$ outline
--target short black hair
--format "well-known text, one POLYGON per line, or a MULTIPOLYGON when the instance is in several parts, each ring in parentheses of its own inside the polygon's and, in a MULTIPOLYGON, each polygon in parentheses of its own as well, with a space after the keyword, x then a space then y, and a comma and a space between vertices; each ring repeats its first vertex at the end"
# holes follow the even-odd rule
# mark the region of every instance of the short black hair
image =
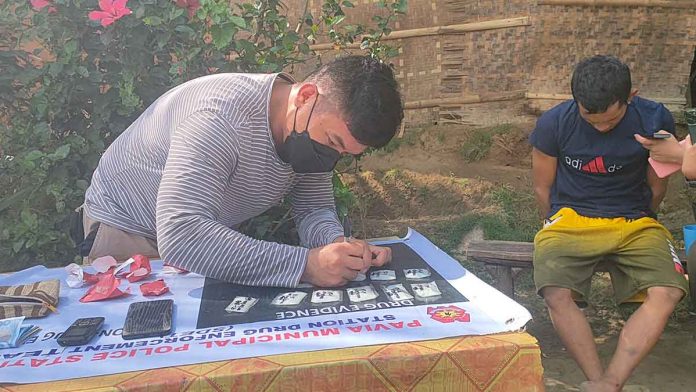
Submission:
POLYGON ((338 107, 347 123, 350 132, 357 141, 364 145, 377 148, 386 145, 394 136, 404 117, 402 99, 391 66, 371 56, 350 55, 339 57, 319 68, 316 72, 309 76, 307 80, 328 85, 328 92, 329 98, 338 107))
POLYGON ((579 103, 590 113, 603 113, 616 102, 627 103, 631 90, 631 75, 629 67, 614 56, 597 55, 586 59, 578 63, 572 76, 571 89, 575 101, 579 103))

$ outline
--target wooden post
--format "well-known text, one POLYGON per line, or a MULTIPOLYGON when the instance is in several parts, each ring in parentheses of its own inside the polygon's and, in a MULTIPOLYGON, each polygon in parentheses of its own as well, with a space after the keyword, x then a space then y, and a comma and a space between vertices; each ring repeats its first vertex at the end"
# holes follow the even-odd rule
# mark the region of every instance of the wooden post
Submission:
MULTIPOLYGON (((391 40, 426 36, 450 34, 458 34, 470 32, 514 27, 527 26, 531 24, 529 16, 510 18, 493 20, 453 25, 445 25, 422 28, 392 31, 389 35, 382 36, 381 40, 391 40)), ((310 45, 310 49, 315 51, 336 49, 334 43, 324 43, 318 44, 310 45)), ((345 49, 356 49, 360 47, 360 42, 357 42, 341 47, 345 49)), ((356 41, 361 41, 359 37, 356 41)))
POLYGON ((405 130, 405 121, 402 120, 402 121, 399 133, 398 134, 398 138, 402 138, 404 134, 405 130))
MULTIPOLYGON (((572 99, 572 95, 570 94, 549 93, 527 92, 525 95, 527 99, 554 100, 567 100, 572 99)), ((645 97, 648 99, 668 105, 686 105, 686 99, 679 97, 645 97)))
POLYGON ((513 100, 525 98, 525 91, 513 91, 506 93, 498 94, 474 95, 448 98, 432 99, 406 102, 404 106, 405 110, 445 106, 454 106, 466 104, 490 102, 513 100))
POLYGON ((692 9, 696 8, 696 4, 692 2, 688 2, 668 0, 538 0, 538 5, 551 5, 574 6, 604 6, 627 7, 635 6, 652 7, 676 8, 687 9, 692 9))
POLYGON ((492 274, 496 281, 496 288, 503 293, 514 300, 514 283, 512 273, 512 268, 508 266, 492 265, 489 270, 492 274))

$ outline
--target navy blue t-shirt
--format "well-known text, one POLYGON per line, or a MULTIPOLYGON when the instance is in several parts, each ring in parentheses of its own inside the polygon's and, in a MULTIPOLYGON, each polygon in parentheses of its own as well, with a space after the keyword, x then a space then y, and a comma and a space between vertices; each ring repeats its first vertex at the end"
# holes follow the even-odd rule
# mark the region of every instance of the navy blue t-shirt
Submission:
POLYGON ((602 134, 580 116, 578 106, 574 100, 567 101, 553 108, 542 115, 529 139, 534 147, 544 153, 558 158, 555 182, 551 190, 551 216, 564 207, 570 207, 580 214, 589 217, 623 217, 631 219, 655 215, 650 208, 652 193, 647 183, 647 169, 649 153, 634 138, 634 134, 649 135, 660 130, 664 130, 674 134, 674 121, 672 115, 662 104, 634 96, 629 104, 625 115, 615 128, 602 134))

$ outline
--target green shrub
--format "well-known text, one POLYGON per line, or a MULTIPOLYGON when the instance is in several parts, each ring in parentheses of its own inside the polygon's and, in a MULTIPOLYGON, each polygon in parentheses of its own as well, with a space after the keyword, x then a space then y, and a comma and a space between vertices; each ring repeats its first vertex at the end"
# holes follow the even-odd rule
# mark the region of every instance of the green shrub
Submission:
MULTIPOLYGON (((80 205, 94 169, 103 151, 153 100, 172 87, 192 78, 216 72, 277 72, 314 56, 309 45, 322 36, 340 46, 361 39, 361 48, 375 56, 387 57, 395 53, 394 49, 379 42, 397 15, 405 11, 405 0, 384 0, 377 5, 382 8, 373 27, 345 24, 343 8, 353 7, 349 1, 323 0, 321 15, 304 14, 299 25, 288 18, 285 7, 279 0, 259 0, 231 5, 228 0, 33 0, 29 1, 0 1, 0 268, 5 271, 47 261, 66 262, 76 255, 68 238, 69 213, 80 205)), ((264 237, 277 228, 269 226, 268 230, 254 229, 264 237)))
POLYGON ((490 151, 493 141, 493 136, 506 133, 510 131, 511 127, 509 124, 504 124, 493 127, 473 130, 467 141, 461 146, 460 151, 463 158, 468 162, 475 162, 484 159, 490 151))

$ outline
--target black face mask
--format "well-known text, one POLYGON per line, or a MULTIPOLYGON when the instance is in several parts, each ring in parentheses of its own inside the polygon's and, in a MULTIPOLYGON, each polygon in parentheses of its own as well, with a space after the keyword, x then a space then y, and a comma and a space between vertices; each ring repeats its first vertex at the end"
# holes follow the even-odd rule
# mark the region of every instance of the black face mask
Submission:
POLYGON ((293 123, 293 129, 282 145, 277 148, 278 154, 283 161, 290 164, 296 173, 323 173, 332 171, 340 158, 340 153, 333 149, 311 139, 307 130, 315 104, 318 99, 318 94, 310 111, 310 112, 304 132, 298 133, 296 129, 297 110, 293 123))

